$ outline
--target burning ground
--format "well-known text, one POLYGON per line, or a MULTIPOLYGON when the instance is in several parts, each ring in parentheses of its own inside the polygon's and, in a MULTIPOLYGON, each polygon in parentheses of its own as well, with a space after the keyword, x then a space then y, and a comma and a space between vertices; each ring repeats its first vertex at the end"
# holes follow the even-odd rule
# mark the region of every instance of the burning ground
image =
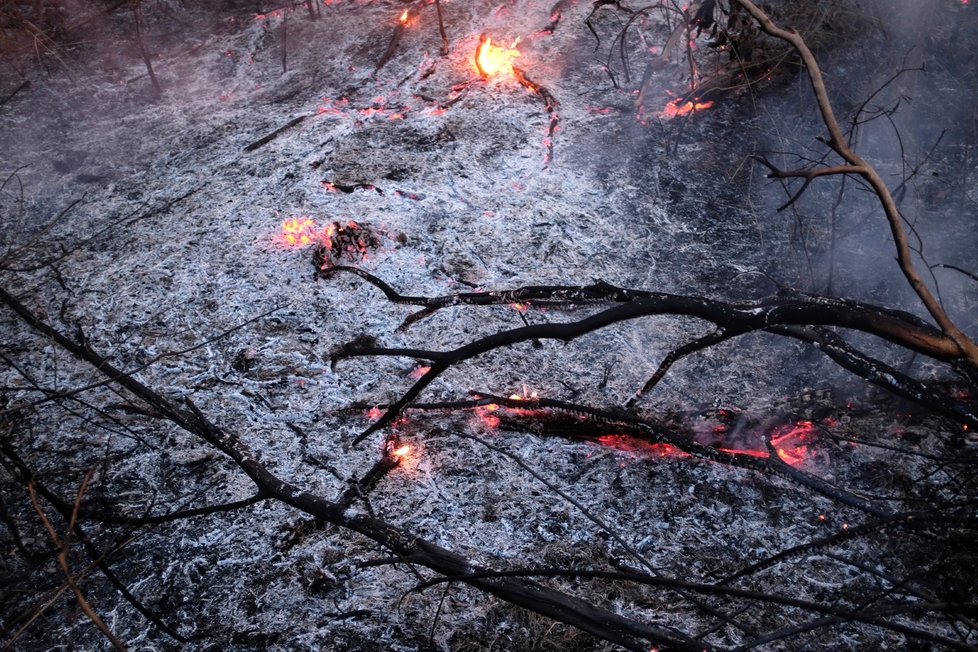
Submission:
MULTIPOLYGON (((614 303, 609 287, 749 301, 795 288, 916 311, 871 202, 853 181, 816 183, 782 213, 797 186, 782 190, 751 157, 817 159, 823 128, 795 61, 777 49, 782 65, 730 67, 731 46, 746 60, 747 39, 710 49, 710 25, 697 39, 669 8, 641 13, 621 2, 344 2, 280 8, 230 2, 204 10, 143 2, 141 28, 159 95, 142 58, 129 14, 79 14, 67 47, 40 60, 11 57, 0 86, 2 282, 9 299, 2 315, 3 643, 16 649, 107 646, 110 641, 84 612, 55 557, 61 542, 78 591, 121 645, 151 649, 616 649, 616 645, 457 581, 447 582, 408 555, 262 494, 218 446, 192 429, 206 422, 236 437, 275 476, 336 504, 343 519, 375 517, 464 557, 473 568, 513 572, 653 630, 675 646, 841 648, 975 645, 974 459, 964 424, 887 395, 846 373, 808 344, 757 331, 678 360, 657 386, 632 401, 668 353, 711 330, 693 317, 647 316, 585 334, 569 343, 543 337, 488 352, 442 372, 390 425, 353 443, 438 362, 422 356, 526 325, 573 322, 614 303), (183 411, 188 431, 132 386, 119 388, 12 307, 17 305, 183 411), (406 324, 422 306, 391 302, 389 291, 418 298, 591 284, 605 295, 519 295, 450 301, 406 324), (415 351, 414 355, 353 357, 349 353, 385 347, 415 351), (766 84, 726 83, 748 68, 766 84), (68 535, 73 510, 84 532, 68 535), (687 92, 692 69, 703 92, 687 92)), ((978 33, 973 8, 951 0, 927 3, 927 39, 904 43, 905 15, 840 4, 794 18, 816 41, 840 108, 877 116, 856 138, 891 180, 932 264, 947 309, 973 333, 975 297, 973 270, 975 71, 953 46, 978 33), (913 44, 927 72, 906 72, 885 87, 913 44)), ((901 349, 863 338, 864 349, 971 406, 974 387, 901 349)))

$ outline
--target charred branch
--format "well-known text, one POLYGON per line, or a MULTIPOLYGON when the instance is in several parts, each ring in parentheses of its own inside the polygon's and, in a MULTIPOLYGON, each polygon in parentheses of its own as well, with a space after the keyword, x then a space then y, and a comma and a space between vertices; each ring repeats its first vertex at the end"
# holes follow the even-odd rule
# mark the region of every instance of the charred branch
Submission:
POLYGON ((286 131, 298 125, 311 116, 311 114, 305 114, 294 118, 284 125, 276 129, 268 134, 249 144, 244 149, 245 152, 250 152, 255 150, 270 142, 286 131))
POLYGON ((450 50, 448 36, 445 27, 443 13, 440 0, 435 0, 435 5, 440 35, 442 43, 440 53, 443 56, 447 56, 450 50))
POLYGON ((405 27, 402 21, 395 25, 393 30, 387 47, 375 66, 374 73, 375 75, 388 63, 392 60, 395 55, 401 39, 403 35, 405 27))
MULTIPOLYGON (((664 370, 649 380, 653 386, 677 358, 744 333, 763 331, 800 338, 817 344, 841 366, 874 383, 926 407, 961 420, 972 428, 978 427, 978 415, 966 404, 938 397, 925 386, 854 350, 836 335, 824 330, 818 335, 802 331, 784 330, 789 327, 831 326, 862 331, 943 362, 953 362, 961 359, 955 341, 911 314, 854 301, 802 295, 740 303, 734 303, 704 298, 616 288, 600 282, 590 286, 535 286, 496 292, 467 293, 431 298, 402 295, 375 277, 364 272, 354 272, 382 290, 391 301, 426 306, 414 320, 447 306, 463 304, 488 305, 513 302, 599 300, 624 302, 577 321, 555 324, 538 324, 495 333, 450 351, 370 347, 348 347, 332 354, 333 363, 344 358, 370 356, 401 356, 431 360, 432 366, 381 418, 357 438, 357 442, 386 426, 434 380, 452 366, 496 349, 534 340, 554 339, 566 342, 616 323, 657 315, 669 315, 695 317, 712 323, 719 331, 677 350, 664 361, 664 370)), ((348 268, 332 268, 338 271, 352 271, 348 268)))

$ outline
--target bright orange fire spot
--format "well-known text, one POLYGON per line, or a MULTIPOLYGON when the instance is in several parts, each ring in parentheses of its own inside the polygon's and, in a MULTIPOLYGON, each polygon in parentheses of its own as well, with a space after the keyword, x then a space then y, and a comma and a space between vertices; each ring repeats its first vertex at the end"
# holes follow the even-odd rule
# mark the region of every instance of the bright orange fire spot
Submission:
POLYGON ((713 106, 714 101, 700 102, 693 100, 684 102, 680 99, 676 99, 669 102, 661 113, 663 117, 670 117, 684 116, 696 111, 704 110, 713 106))
POLYGON ((368 418, 372 420, 379 420, 383 413, 379 407, 375 406, 374 405, 367 413, 368 418))
POLYGON ((511 303, 511 307, 520 312, 526 312, 530 308, 529 304, 525 303, 511 303))
POLYGON ((406 24, 408 21, 409 17, 409 13, 407 9, 406 8, 400 16, 398 20, 401 24, 406 24))
POLYGON ((275 244, 285 248, 301 248, 312 244, 318 240, 318 236, 316 224, 313 220, 307 217, 301 217, 299 218, 293 218, 283 221, 281 225, 281 231, 274 238, 275 244))
POLYGON ((491 403, 486 405, 476 407, 475 412, 481 423, 488 429, 496 429, 500 424, 500 418, 492 413, 498 411, 500 406, 494 403, 491 403))
POLYGON ((481 76, 487 78, 502 75, 512 74, 513 60, 520 56, 520 52, 515 49, 518 39, 509 47, 501 47, 492 44, 491 38, 485 37, 480 41, 475 60, 475 64, 481 76))
POLYGON ((809 445, 814 437, 815 427, 811 421, 799 421, 794 424, 780 429, 771 438, 771 443, 783 461, 793 466, 797 466, 806 460, 809 455, 809 445))
POLYGON ((323 244, 328 246, 335 231, 335 227, 332 223, 321 229, 316 222, 310 218, 304 216, 297 218, 291 218, 282 222, 280 231, 273 238, 273 242, 276 246, 287 249, 300 249, 313 244, 323 244))
POLYGON ((402 458, 408 454, 411 450, 411 447, 408 445, 403 445, 391 451, 391 455, 398 458, 402 458))
POLYGON ((621 452, 642 457, 687 457, 688 454, 672 445, 664 442, 650 442, 623 434, 610 434, 597 437, 597 442, 603 446, 616 449, 621 452))
POLYGON ((537 391, 529 392, 526 386, 524 384, 522 394, 514 393, 508 396, 509 399, 514 401, 533 400, 539 398, 539 395, 537 391))

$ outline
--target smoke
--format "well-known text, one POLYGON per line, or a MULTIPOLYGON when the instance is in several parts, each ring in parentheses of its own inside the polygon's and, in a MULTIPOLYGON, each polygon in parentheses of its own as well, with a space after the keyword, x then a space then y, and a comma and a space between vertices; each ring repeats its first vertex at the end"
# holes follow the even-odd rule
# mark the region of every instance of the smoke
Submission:
MULTIPOLYGON (((840 120, 857 152, 878 168, 894 193, 918 254, 916 263, 925 273, 933 265, 944 264, 973 270, 973 252, 976 245, 974 180, 976 65, 965 44, 973 41, 978 26, 978 17, 972 7, 957 0, 931 0, 897 3, 882 0, 852 6, 853 16, 865 27, 827 50, 817 52, 840 120)), ((895 262, 895 249, 878 202, 855 178, 817 180, 797 203, 784 212, 807 239, 800 247, 811 260, 811 289, 894 305, 920 312, 917 302, 895 262)), ((764 100, 779 107, 768 113, 781 117, 781 138, 768 140, 768 150, 793 151, 815 160, 829 150, 818 139, 824 135, 804 79, 800 79, 783 97, 764 100), (791 124, 792 113, 804 118, 804 122, 791 124)), ((974 303, 975 285, 965 276, 936 267, 932 285, 940 290, 952 314, 967 321, 966 308, 974 303)), ((786 165, 800 167, 804 161, 788 159, 786 165)))

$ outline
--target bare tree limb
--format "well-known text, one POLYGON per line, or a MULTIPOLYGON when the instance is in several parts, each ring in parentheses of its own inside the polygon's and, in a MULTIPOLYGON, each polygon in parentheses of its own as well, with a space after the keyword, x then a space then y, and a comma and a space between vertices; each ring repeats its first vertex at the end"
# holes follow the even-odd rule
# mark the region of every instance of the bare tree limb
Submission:
POLYGON ((949 317, 916 268, 901 214, 888 187, 877 170, 850 147, 842 132, 835 115, 818 63, 804 40, 797 32, 784 29, 776 25, 767 14, 750 0, 733 0, 747 11, 760 25, 762 30, 772 36, 788 43, 798 52, 804 62, 823 122, 829 133, 828 145, 861 177, 869 183, 878 197, 886 218, 895 244, 899 266, 908 282, 941 330, 954 342, 961 355, 970 367, 978 369, 978 344, 959 329, 949 317))

